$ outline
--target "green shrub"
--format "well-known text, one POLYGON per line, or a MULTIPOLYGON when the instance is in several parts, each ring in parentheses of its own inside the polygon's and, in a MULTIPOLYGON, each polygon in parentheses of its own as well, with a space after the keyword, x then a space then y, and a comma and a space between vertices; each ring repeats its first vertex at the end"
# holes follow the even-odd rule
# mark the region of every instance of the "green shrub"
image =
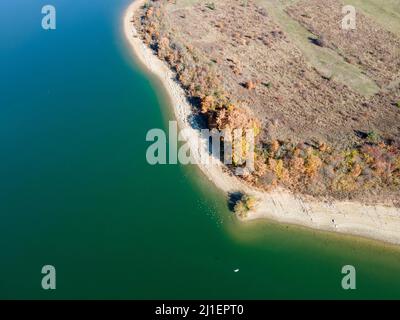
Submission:
POLYGON ((367 135, 367 138, 368 142, 375 144, 379 143, 381 139, 379 135, 379 134, 374 131, 370 131, 367 135))
POLYGON ((210 3, 206 3, 206 7, 210 9, 211 10, 215 10, 215 8, 216 8, 214 3, 212 2, 208 2, 210 3))
POLYGON ((256 202, 256 200, 254 196, 247 195, 243 195, 240 200, 238 200, 234 207, 234 211, 238 216, 242 218, 246 218, 249 211, 255 208, 256 202))

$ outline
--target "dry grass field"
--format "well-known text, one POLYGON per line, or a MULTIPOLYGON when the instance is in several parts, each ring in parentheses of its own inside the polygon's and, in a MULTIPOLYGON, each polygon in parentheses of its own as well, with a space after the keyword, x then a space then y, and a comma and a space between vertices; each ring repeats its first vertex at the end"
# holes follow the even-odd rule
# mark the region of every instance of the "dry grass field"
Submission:
POLYGON ((372 79, 378 84, 380 88, 385 88, 400 77, 400 38, 395 34, 381 27, 374 19, 365 15, 360 11, 356 14, 356 30, 343 30, 340 22, 343 16, 341 9, 343 8, 344 4, 341 0, 327 0, 323 1, 315 0, 301 0, 286 8, 288 14, 304 26, 317 37, 323 40, 323 45, 335 51, 348 62, 353 65, 357 65, 372 79))
POLYGON ((389 0, 386 8, 378 5, 378 1, 368 0, 358 7, 360 1, 318 0, 152 0, 136 18, 137 26, 145 42, 176 71, 178 79, 211 127, 237 127, 251 123, 259 129, 258 172, 246 179, 252 184, 266 188, 280 184, 294 191, 318 195, 362 199, 368 192, 370 201, 396 201, 399 197, 400 171, 400 72, 400 42, 397 15, 399 11, 394 2, 389 0), (341 8, 346 3, 353 3, 357 9, 357 30, 341 31, 341 8))

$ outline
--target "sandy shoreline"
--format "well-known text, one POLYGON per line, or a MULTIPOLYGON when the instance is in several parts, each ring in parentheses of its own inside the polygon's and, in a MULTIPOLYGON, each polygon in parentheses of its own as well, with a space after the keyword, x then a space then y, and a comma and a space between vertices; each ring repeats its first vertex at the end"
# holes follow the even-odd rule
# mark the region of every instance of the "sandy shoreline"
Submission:
MULTIPOLYGON (((267 193, 248 186, 236 177, 224 171, 222 163, 217 164, 202 164, 198 166, 206 176, 220 189, 226 193, 230 192, 241 191, 254 195, 259 201, 256 209, 249 213, 247 220, 266 218, 284 223, 295 224, 315 229, 355 235, 396 244, 400 244, 400 209, 378 205, 374 206, 367 206, 357 202, 343 201, 323 202, 307 197, 299 197, 283 190, 277 190, 267 193)), ((184 91, 174 79, 174 75, 166 63, 158 59, 153 53, 140 39, 131 21, 133 14, 146 0, 136 0, 126 9, 123 19, 123 26, 125 35, 135 55, 145 68, 154 74, 160 79, 167 91, 172 101, 174 113, 180 128, 188 130, 193 141, 201 141, 199 132, 192 127, 188 119, 192 113, 192 108, 187 102, 184 91)), ((205 144, 202 149, 205 153, 204 157, 209 157, 205 144)))

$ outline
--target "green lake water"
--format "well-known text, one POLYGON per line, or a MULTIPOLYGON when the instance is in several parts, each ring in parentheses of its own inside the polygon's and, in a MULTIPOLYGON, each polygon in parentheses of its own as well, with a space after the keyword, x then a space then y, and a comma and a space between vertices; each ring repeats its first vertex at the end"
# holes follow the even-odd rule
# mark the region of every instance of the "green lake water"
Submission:
POLYGON ((308 230, 266 221, 244 224, 237 222, 228 210, 225 195, 218 192, 194 166, 150 166, 146 161, 146 132, 153 128, 165 128, 169 119, 173 119, 165 94, 158 82, 136 65, 121 29, 122 14, 130 0, 51 0, 57 11, 57 30, 45 31, 41 27, 43 1, 3 0, 0 6, 0 298, 62 299, 67 298, 124 298, 128 299, 165 298, 251 299, 294 298, 400 298, 400 249, 372 241, 308 230), (355 265, 357 272, 357 290, 346 291, 341 288, 341 267, 348 264, 355 265), (57 290, 44 291, 41 287, 41 267, 48 264, 55 266, 57 274, 57 290))

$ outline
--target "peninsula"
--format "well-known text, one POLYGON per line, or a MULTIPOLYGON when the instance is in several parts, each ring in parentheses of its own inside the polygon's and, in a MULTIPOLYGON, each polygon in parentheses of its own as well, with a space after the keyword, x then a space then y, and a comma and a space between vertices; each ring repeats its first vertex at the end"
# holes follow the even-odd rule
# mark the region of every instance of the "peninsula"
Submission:
POLYGON ((249 0, 191 1, 136 0, 125 11, 123 26, 126 37, 137 59, 149 71, 157 75, 169 93, 173 109, 180 128, 189 129, 193 138, 199 139, 199 131, 190 124, 191 115, 200 115, 210 128, 223 129, 227 127, 256 127, 258 132, 255 172, 243 177, 234 176, 230 167, 222 164, 198 165, 204 174, 219 188, 228 194, 240 192, 256 199, 254 206, 239 218, 246 220, 265 218, 322 230, 344 233, 400 244, 400 84, 400 31, 394 19, 382 19, 382 13, 375 19, 368 8, 360 8, 358 15, 358 29, 350 32, 337 29, 341 25, 336 25, 344 4, 340 0, 307 1, 249 0))

